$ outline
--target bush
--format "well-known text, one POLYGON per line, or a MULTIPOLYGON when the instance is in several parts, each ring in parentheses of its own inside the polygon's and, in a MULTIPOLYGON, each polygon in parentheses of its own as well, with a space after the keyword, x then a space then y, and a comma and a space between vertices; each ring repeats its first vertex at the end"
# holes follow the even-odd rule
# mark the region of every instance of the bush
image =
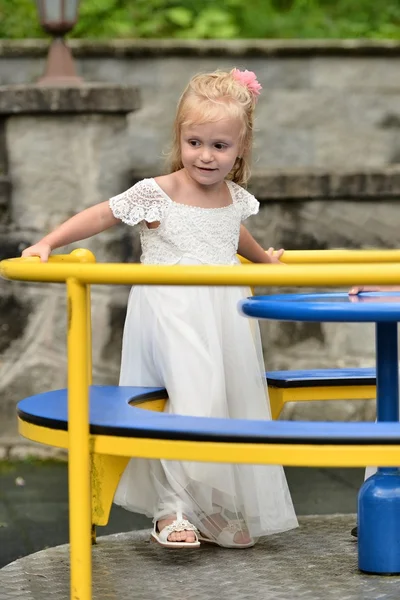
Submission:
MULTIPOLYGON (((386 0, 382 2, 375 0, 219 0, 140 0, 81 0, 79 21, 72 33, 72 37, 89 38, 178 38, 193 39, 216 38, 222 39, 243 38, 350 38, 400 39, 400 0, 386 0)), ((0 0, 0 38, 28 38, 45 36, 39 25, 34 0, 0 0)))

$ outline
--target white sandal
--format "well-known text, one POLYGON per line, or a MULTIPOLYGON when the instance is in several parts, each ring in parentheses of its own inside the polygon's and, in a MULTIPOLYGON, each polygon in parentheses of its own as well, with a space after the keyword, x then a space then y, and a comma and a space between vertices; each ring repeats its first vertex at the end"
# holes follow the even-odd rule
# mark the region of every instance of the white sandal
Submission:
POLYGON ((183 518, 182 514, 179 510, 177 513, 177 517, 171 524, 166 526, 159 532, 157 528, 158 521, 155 521, 153 530, 151 534, 151 540, 164 547, 180 549, 183 548, 199 548, 200 544, 198 535, 198 531, 196 527, 186 519, 183 518), (168 538, 171 533, 178 532, 183 531, 193 531, 195 535, 195 542, 175 541, 169 541, 168 538))
POLYGON ((249 548, 255 545, 255 541, 252 539, 247 543, 239 543, 234 540, 236 534, 248 529, 247 528, 245 521, 241 519, 237 520, 232 520, 226 519, 228 525, 222 529, 215 539, 205 537, 200 531, 198 537, 199 541, 213 544, 228 548, 244 549, 249 548))

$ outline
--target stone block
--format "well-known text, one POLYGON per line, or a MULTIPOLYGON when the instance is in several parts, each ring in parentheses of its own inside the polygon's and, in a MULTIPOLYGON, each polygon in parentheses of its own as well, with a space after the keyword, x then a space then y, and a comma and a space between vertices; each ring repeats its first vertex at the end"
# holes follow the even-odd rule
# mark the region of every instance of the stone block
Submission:
POLYGON ((331 127, 334 122, 348 128, 357 130, 362 127, 393 128, 398 128, 400 112, 400 92, 375 89, 366 91, 350 89, 345 95, 339 94, 335 88, 327 88, 323 87, 314 89, 304 87, 300 89, 275 89, 269 90, 262 102, 258 104, 256 124, 267 130, 269 126, 287 128, 320 128, 331 127))
MULTIPOLYGON (((331 198, 336 199, 367 198, 371 199, 396 198, 400 197, 400 167, 388 167, 371 169, 355 170, 304 169, 271 169, 259 171, 254 171, 249 184, 249 189, 260 201, 287 200, 323 199, 328 202, 331 198)), ((297 210, 293 206, 292 211, 297 210)))
POLYGON ((325 201, 320 200, 291 202, 266 202, 262 204, 259 214, 248 221, 250 230, 264 247, 274 246, 289 249, 364 248, 392 248, 398 246, 398 204, 395 197, 391 200, 379 201, 379 212, 377 208, 377 201, 371 200, 349 202, 344 199, 325 201))
POLYGON ((300 402, 287 404, 281 414, 281 419, 304 421, 371 421, 376 417, 372 416, 375 412, 375 400, 338 400, 336 401, 300 402))
POLYGON ((121 191, 121 176, 124 171, 128 172, 132 164, 128 151, 129 141, 126 136, 124 126, 125 117, 91 115, 93 116, 60 116, 49 119, 44 116, 36 117, 24 116, 8 120, 7 129, 7 145, 9 149, 9 172, 13 182, 13 195, 11 209, 11 217, 16 227, 23 230, 29 222, 31 229, 43 234, 77 212, 98 202, 105 200, 112 195, 121 191), (119 160, 118 170, 112 169, 119 160), (31 147, 35 147, 35 153, 30 152, 31 147), (30 161, 26 160, 26 155, 30 155, 30 161))
MULTIPOLYGON (((315 369, 324 368, 343 368, 375 366, 374 327, 370 324, 321 323, 288 323, 261 321, 260 325, 264 347, 264 352, 267 370, 315 369)), ((302 289, 293 290, 299 293, 322 291, 318 289, 306 290, 302 289)), ((283 293, 290 293, 294 291, 286 288, 279 291, 283 293)))
POLYGON ((303 208, 299 210, 299 218, 302 224, 301 231, 306 235, 314 235, 317 240, 329 240, 328 247, 335 248, 379 248, 396 247, 398 243, 397 220, 396 215, 398 211, 397 201, 394 199, 385 203, 385 207, 382 211, 383 204, 381 200, 379 204, 380 210, 377 210, 377 203, 373 201, 348 202, 337 200, 326 202, 316 201, 315 203, 309 202, 304 204, 303 208))
POLYGON ((80 113, 95 114, 99 113, 124 114, 136 110, 139 106, 139 95, 137 89, 119 84, 91 83, 85 83, 81 85, 70 87, 65 86, 53 87, 28 84, 24 85, 8 85, 0 87, 0 115, 27 114, 69 114, 80 113))
POLYGON ((345 61, 338 57, 317 57, 313 60, 311 76, 311 84, 313 88, 333 88, 339 91, 344 89, 349 90, 365 90, 378 89, 382 91, 387 90, 398 93, 400 90, 399 63, 397 57, 387 57, 383 60, 378 57, 365 57, 347 58, 345 61))
POLYGON ((382 129, 363 127, 347 129, 344 124, 336 123, 314 131, 313 139, 314 145, 314 166, 335 169, 342 168, 345 164, 347 169, 362 169, 382 167, 390 163, 393 150, 393 138, 390 131, 382 129))
POLYGON ((312 89, 304 86, 299 89, 287 89, 280 87, 268 91, 262 102, 257 106, 256 119, 256 126, 267 131, 271 128, 295 130, 300 128, 305 130, 309 128, 322 127, 329 123, 346 118, 346 112, 347 98, 338 95, 335 90, 325 89, 312 89))
POLYGON ((382 89, 378 87, 369 91, 364 90, 356 92, 351 89, 347 95, 346 93, 347 117, 352 126, 357 128, 364 127, 376 127, 382 129, 398 129, 400 121, 400 81, 399 83, 399 91, 393 90, 382 89))
POLYGON ((304 129, 300 126, 295 129, 280 129, 270 126, 264 131, 258 130, 255 136, 253 155, 253 164, 255 169, 268 168, 282 168, 288 165, 296 168, 306 167, 313 163, 314 148, 313 135, 310 130, 304 129))
POLYGON ((21 57, 16 60, 11 58, 11 59, 1 61, 0 76, 0 86, 7 85, 24 85, 27 83, 34 83, 41 76, 44 71, 46 62, 45 56, 36 58, 32 60, 32 57, 25 56, 27 57, 21 57))
POLYGON ((297 57, 288 57, 283 61, 277 57, 272 57, 262 63, 254 63, 254 68, 260 81, 262 81, 263 87, 267 96, 277 90, 289 90, 308 89, 311 84, 312 63, 309 58, 297 57))

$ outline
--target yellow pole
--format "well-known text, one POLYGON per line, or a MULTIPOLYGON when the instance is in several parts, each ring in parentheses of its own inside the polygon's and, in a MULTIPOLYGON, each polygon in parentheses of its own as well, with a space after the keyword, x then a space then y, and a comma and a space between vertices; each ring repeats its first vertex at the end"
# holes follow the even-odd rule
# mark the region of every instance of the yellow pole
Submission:
POLYGON ((69 479, 69 516, 70 538, 71 588, 70 596, 71 600, 91 600, 91 510, 90 487, 89 420, 88 365, 88 357, 87 286, 76 279, 70 277, 67 282, 68 318, 68 413, 69 459, 68 467, 69 479))
MULTIPOLYGON (((87 315, 87 335, 88 357, 88 385, 92 385, 92 333, 91 310, 91 288, 89 283, 86 288, 87 293, 86 297, 87 315)), ((60 262, 69 262, 90 263, 92 264, 96 262, 95 256, 89 249, 79 248, 74 250, 68 255, 61 255, 50 257, 50 262, 54 259, 58 258, 60 262)))
POLYGON ((87 326, 87 348, 88 378, 88 385, 91 386, 92 384, 92 334, 91 311, 91 288, 90 284, 86 284, 86 304, 87 326))

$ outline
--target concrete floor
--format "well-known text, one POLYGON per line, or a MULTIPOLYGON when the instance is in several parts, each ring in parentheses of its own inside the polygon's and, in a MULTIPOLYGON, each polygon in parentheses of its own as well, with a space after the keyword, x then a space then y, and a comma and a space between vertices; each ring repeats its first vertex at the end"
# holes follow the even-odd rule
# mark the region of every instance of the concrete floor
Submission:
MULTIPOLYGON (((0 568, 16 559, 48 547, 68 543, 68 511, 67 466, 65 462, 45 461, 0 462, 0 568)), ((358 490, 363 480, 363 471, 359 469, 325 469, 285 468, 297 515, 332 514, 336 513, 347 514, 356 512, 358 490)), ((98 529, 98 535, 105 535, 118 532, 138 530, 151 526, 151 521, 144 516, 128 512, 114 505, 108 527, 98 529)))
MULTIPOLYGON (((253 549, 238 551, 203 545, 199 551, 166 551, 149 542, 149 520, 114 506, 109 525, 98 530, 99 543, 93 550, 93 600, 132 598, 136 600, 175 599, 177 595, 192 600, 207 600, 214 597, 222 600, 251 599, 258 597, 263 599, 352 600, 399 599, 400 577, 379 577, 360 574, 357 568, 357 542, 349 533, 356 521, 357 491, 363 480, 363 469, 321 469, 287 468, 286 473, 297 513, 302 516, 300 529, 264 538, 253 549)), ((67 470, 66 463, 50 462, 0 463, 0 568, 0 600, 40 600, 45 599, 67 600, 69 593, 67 470)))
MULTIPOLYGON (((399 600, 400 577, 386 577, 362 574, 357 569, 357 541, 348 534, 355 517, 347 515, 300 517, 300 527, 295 530, 264 538, 253 548, 246 550, 228 550, 205 544, 198 550, 168 551, 149 541, 149 530, 103 536, 92 552, 93 564, 93 600, 121 600, 127 598, 137 600, 175 600, 180 597, 190 600, 253 600, 257 598, 271 600, 399 600)), ((0 571, 0 600, 67 600, 69 596, 69 546, 64 545, 36 553, 12 563, 0 571)))

